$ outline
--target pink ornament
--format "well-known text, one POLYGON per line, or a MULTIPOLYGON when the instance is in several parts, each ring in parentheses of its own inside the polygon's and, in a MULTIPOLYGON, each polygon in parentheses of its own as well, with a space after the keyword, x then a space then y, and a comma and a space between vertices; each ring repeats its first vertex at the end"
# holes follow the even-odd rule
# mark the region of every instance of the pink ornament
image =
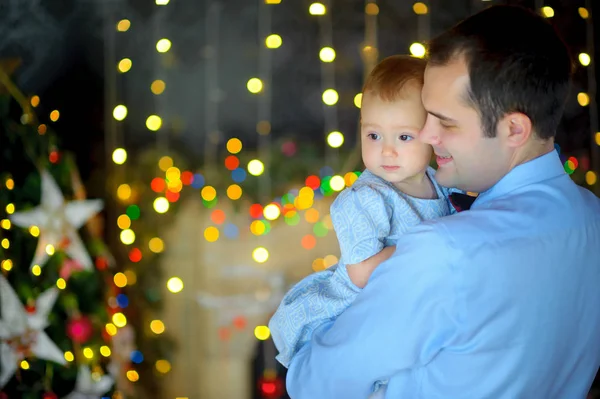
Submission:
POLYGON ((81 316, 70 319, 67 325, 67 334, 75 343, 82 344, 86 342, 91 338, 93 331, 93 327, 91 321, 86 316, 81 316))
POLYGON ((59 273, 60 277, 64 279, 64 280, 68 280, 73 272, 84 270, 81 264, 76 260, 70 259, 66 259, 63 263, 59 273))

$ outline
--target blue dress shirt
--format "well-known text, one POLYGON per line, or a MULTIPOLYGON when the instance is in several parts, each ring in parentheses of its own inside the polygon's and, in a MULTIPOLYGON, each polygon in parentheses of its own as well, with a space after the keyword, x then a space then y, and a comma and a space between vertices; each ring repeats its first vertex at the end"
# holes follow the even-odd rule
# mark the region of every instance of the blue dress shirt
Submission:
POLYGON ((413 228, 398 241, 395 254, 376 269, 367 285, 348 308, 336 320, 325 323, 314 331, 312 338, 293 358, 287 374, 287 389, 292 399, 363 399, 369 396, 376 381, 389 379, 386 398, 516 399, 521 398, 585 398, 600 362, 600 200, 588 191, 576 185, 565 172, 556 152, 552 152, 516 167, 488 191, 481 193, 469 211, 425 222, 413 228))

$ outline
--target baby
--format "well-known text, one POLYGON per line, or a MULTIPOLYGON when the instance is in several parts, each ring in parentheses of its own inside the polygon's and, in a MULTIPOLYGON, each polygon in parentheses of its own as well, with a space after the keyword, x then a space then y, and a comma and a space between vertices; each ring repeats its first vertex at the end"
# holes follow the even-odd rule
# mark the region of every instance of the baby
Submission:
MULTIPOLYGON (((331 206, 331 215, 334 229, 339 240, 341 255, 338 265, 325 271, 313 274, 302 280, 287 293, 269 324, 274 342, 279 352, 278 361, 288 368, 294 356, 311 338, 314 330, 323 324, 335 319, 351 304, 367 283, 373 270, 394 253, 396 241, 411 227, 423 221, 441 217, 455 212, 448 199, 449 190, 438 185, 434 178, 435 170, 428 166, 432 157, 432 147, 419 140, 419 132, 425 124, 427 114, 421 102, 421 91, 426 62, 418 58, 397 55, 387 58, 377 65, 369 75, 363 89, 361 112, 361 132, 362 158, 366 168, 353 185, 340 193, 331 206)), ((385 381, 376 381, 373 397, 384 397, 385 381)))

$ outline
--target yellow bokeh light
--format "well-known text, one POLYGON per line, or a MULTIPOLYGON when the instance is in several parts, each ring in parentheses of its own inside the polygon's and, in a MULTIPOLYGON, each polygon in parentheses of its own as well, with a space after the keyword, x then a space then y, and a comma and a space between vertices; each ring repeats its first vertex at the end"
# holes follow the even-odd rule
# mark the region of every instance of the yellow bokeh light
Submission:
POLYGON ((322 99, 325 104, 330 106, 334 105, 338 102, 339 96, 336 90, 332 89, 328 89, 323 92, 322 99))
POLYGON ((310 15, 325 15, 326 11, 326 9, 325 5, 321 3, 315 2, 316 3, 312 3, 309 7, 309 11, 310 15))
POLYGON ((254 249, 252 253, 252 258, 258 263, 263 263, 267 261, 269 257, 269 254, 267 250, 263 247, 259 247, 255 249, 254 249))
POLYGON ((128 200, 131 196, 132 191, 130 186, 127 184, 120 184, 117 190, 117 196, 120 200, 124 201, 128 200))
POLYGON ((365 12, 368 16, 369 15, 375 16, 379 14, 379 8, 377 4, 373 3, 368 3, 365 8, 365 12))
POLYGON ((35 108, 36 107, 40 104, 40 97, 36 95, 35 95, 31 97, 30 101, 31 105, 35 108))
POLYGON ((3 269, 7 271, 9 271, 12 269, 13 265, 12 260, 10 259, 6 259, 1 262, 1 264, 3 269))
POLYGON ((228 140, 226 145, 227 151, 231 153, 231 154, 235 154, 239 153, 242 149, 242 141, 237 138, 232 138, 228 140))
POLYGON ((64 290, 66 287, 66 281, 62 278, 58 278, 60 279, 57 279, 56 285, 60 290, 64 290))
POLYGON ((115 326, 119 328, 124 328, 127 324, 127 320, 126 316, 122 313, 120 312, 116 312, 112 317, 112 321, 115 326))
POLYGON ((334 265, 338 262, 338 258, 336 256, 332 255, 328 255, 323 259, 324 267, 327 268, 328 268, 334 265))
POLYGON ((15 209, 15 208, 14 204, 10 203, 5 207, 7 214, 9 214, 9 215, 14 213, 15 209))
POLYGON ((115 120, 120 121, 124 120, 128 114, 128 110, 126 106, 121 104, 116 106, 113 111, 113 116, 115 120))
POLYGON ((346 185, 343 177, 339 175, 338 175, 331 177, 330 184, 331 188, 335 191, 338 192, 344 189, 346 185))
POLYGON ((319 57, 321 61, 326 62, 332 62, 334 61, 336 57, 336 53, 334 49, 330 47, 324 47, 320 50, 319 55, 319 57))
POLYGON ((152 82, 151 86, 151 90, 153 94, 158 95, 162 94, 164 91, 166 87, 166 85, 164 81, 160 80, 156 80, 152 82))
POLYGON ((428 13, 428 9, 426 5, 425 4, 421 2, 418 2, 413 5, 413 11, 418 15, 424 15, 428 13))
POLYGON ((131 68, 132 67, 132 63, 131 59, 127 58, 125 58, 120 61, 119 62, 117 67, 119 72, 124 73, 128 72, 131 68))
POLYGON ((349 172, 344 175, 345 185, 348 187, 352 186, 357 179, 358 179, 358 177, 355 173, 349 172))
POLYGON ((591 60, 591 58, 589 54, 585 53, 580 53, 578 57, 579 61, 583 66, 587 66, 590 64, 591 60))
POLYGON ((20 363, 20 367, 24 370, 28 370, 30 368, 29 364, 26 360, 22 360, 20 363))
POLYGON ((580 106, 585 106, 589 105, 590 99, 588 94, 583 92, 581 92, 577 94, 577 100, 580 106))
POLYGON ((115 285, 120 288, 127 286, 127 278, 124 273, 119 272, 115 274, 113 278, 115 285))
POLYGON ((171 365, 167 360, 161 359, 156 362, 155 365, 156 370, 161 373, 164 374, 168 373, 171 369, 171 365))
POLYGON ((305 186, 299 190, 299 197, 304 198, 314 198, 315 193, 314 193, 313 189, 310 188, 305 186))
POLYGON ((49 244, 45 246, 45 249, 46 253, 50 256, 54 255, 55 251, 55 247, 53 245, 49 244))
POLYGON ((117 219, 117 224, 119 228, 123 230, 127 229, 131 227, 131 220, 129 216, 125 214, 121 214, 117 219))
POLYGON ((589 17, 589 13, 587 9, 583 7, 580 7, 578 10, 579 15, 584 19, 590 18, 589 17))
POLYGON ((549 18, 553 17, 554 15, 554 11, 552 7, 546 6, 541 8, 541 12, 544 17, 549 18))
MULTIPOLYGON (((2 219, 2 221, 0 221, 0 224, 3 229, 9 230, 11 227, 11 223, 9 219, 2 219)), ((30 227, 30 231, 31 233, 31 229, 30 227)), ((38 230, 39 232, 39 229, 38 230)))
POLYGON ((124 20, 120 20, 117 24, 117 31, 122 32, 128 31, 131 25, 130 21, 126 19, 122 19, 124 20))
POLYGON ((84 357, 88 359, 92 359, 94 355, 93 350, 91 348, 87 347, 83 349, 83 353, 84 357))
POLYGON ((124 271, 125 277, 126 275, 128 285, 134 285, 137 281, 137 276, 134 271, 128 269, 124 271))
POLYGON ((262 91, 263 87, 263 83, 260 79, 256 78, 252 78, 248 80, 247 84, 247 88, 251 93, 256 94, 262 91))
POLYGON ((255 337, 260 340, 267 340, 270 336, 270 331, 268 327, 266 326, 257 326, 254 331, 255 337))
POLYGON ((265 224, 261 221, 260 220, 256 220, 251 223, 250 228, 251 231, 253 235, 259 236, 265 233, 266 229, 266 228, 265 224))
POLYGON ((41 267, 38 265, 34 265, 31 269, 32 274, 36 276, 42 275, 41 274, 41 267))
POLYGON ((204 234, 205 239, 209 242, 214 242, 218 240, 219 236, 219 231, 216 227, 212 226, 210 226, 205 229, 204 234))
POLYGON ((358 93, 354 98, 353 103, 354 101, 354 105, 358 108, 361 108, 362 102, 362 93, 358 93))
POLYGON ((591 171, 587 171, 585 177, 586 183, 591 186, 597 183, 597 176, 595 172, 591 171))
POLYGON ((162 119, 157 115, 151 115, 147 118, 146 122, 146 126, 149 130, 153 131, 157 131, 161 128, 162 124, 162 119))
POLYGON ((114 324, 110 323, 107 323, 105 326, 105 331, 111 336, 113 336, 117 334, 117 328, 114 324))
POLYGON ((265 4, 280 4, 281 2, 281 0, 265 0, 265 4))
POLYGON ((227 196, 232 200, 237 200, 241 198, 243 192, 241 187, 237 184, 233 184, 227 187, 227 196))
POLYGON ((183 282, 179 277, 171 277, 167 282, 167 288, 170 292, 174 293, 178 293, 182 291, 184 287, 183 282))
POLYGON ((57 110, 53 110, 50 114, 50 118, 52 122, 56 122, 59 118, 60 116, 60 112, 57 110))
POLYGON ((29 229, 30 234, 34 237, 38 237, 40 233, 40 231, 39 227, 35 226, 31 226, 29 229))
POLYGON ((14 187, 14 180, 12 178, 8 178, 5 183, 6 187, 8 190, 12 190, 14 187))
POLYGON ((160 169, 164 172, 166 172, 169 168, 173 166, 173 160, 171 157, 167 156, 162 156, 164 157, 161 157, 158 163, 160 169))
POLYGON ((111 355, 111 351, 109 347, 105 345, 104 345, 100 347, 100 354, 105 357, 109 357, 111 355))
POLYGON ((282 37, 277 34, 271 34, 265 39, 265 43, 268 48, 274 49, 279 48, 282 44, 282 37))
POLYGON ((114 150, 112 155, 112 159, 114 163, 120 165, 125 163, 127 159, 127 153, 125 149, 121 148, 118 148, 114 150))
POLYGON ((169 0, 157 0, 155 1, 156 5, 167 5, 169 2, 169 0))
POLYGON ((327 138, 327 142, 330 147, 335 148, 339 148, 344 142, 344 137, 342 133, 338 131, 335 131, 328 134, 327 138))
POLYGON ((165 175, 167 179, 168 180, 172 182, 180 179, 181 173, 180 169, 176 167, 171 167, 166 170, 165 175))
POLYGON ((128 370, 126 374, 127 377, 129 381, 133 382, 137 382, 139 379, 139 374, 137 371, 133 370, 128 370))
POLYGON ((7 238, 3 238, 5 239, 2 239, 1 244, 2 248, 6 249, 10 248, 10 242, 7 238))
POLYGON ((423 44, 419 43, 412 43, 409 49, 410 53, 415 57, 422 58, 425 56, 426 52, 425 46, 423 44))
POLYGON ((318 210, 314 208, 309 208, 305 213, 305 220, 309 223, 313 224, 317 222, 319 219, 320 215, 318 210))
POLYGON ((164 244, 163 240, 157 237, 155 237, 149 240, 149 249, 154 253, 161 253, 164 249, 164 244))
POLYGON ((134 243, 135 239, 135 233, 130 229, 126 229, 120 232, 120 238, 122 242, 122 243, 126 245, 130 245, 134 243))
POLYGON ((161 53, 165 53, 169 51, 172 45, 170 40, 165 38, 162 38, 157 42, 156 47, 157 51, 161 53))
POLYGON ((67 351, 64 353, 64 357, 67 362, 71 362, 74 361, 74 356, 72 352, 71 351, 67 351))
POLYGON ((595 135, 595 140, 596 144, 600 146, 600 132, 597 132, 595 135))
POLYGON ((211 186, 205 186, 201 191, 201 197, 206 201, 213 201, 216 197, 217 193, 215 188, 211 186))
POLYGON ((153 205, 154 209, 157 213, 162 214, 166 213, 169 209, 169 204, 168 200, 164 197, 159 197, 154 200, 153 205))
POLYGON ((280 208, 275 204, 268 204, 268 205, 264 207, 263 212, 264 217, 268 220, 273 220, 277 219, 280 215, 280 208))
POLYGON ((325 265, 324 260, 323 258, 318 258, 313 261, 312 266, 313 271, 317 272, 321 271, 325 269, 325 265))
POLYGON ((158 335, 163 333, 165 331, 165 327, 164 323, 160 320, 159 320, 155 319, 157 320, 152 320, 150 324, 150 328, 153 333, 158 335))
POLYGON ((258 176, 262 174, 264 171, 264 165, 260 160, 254 159, 249 162, 247 168, 249 173, 254 176, 258 176))

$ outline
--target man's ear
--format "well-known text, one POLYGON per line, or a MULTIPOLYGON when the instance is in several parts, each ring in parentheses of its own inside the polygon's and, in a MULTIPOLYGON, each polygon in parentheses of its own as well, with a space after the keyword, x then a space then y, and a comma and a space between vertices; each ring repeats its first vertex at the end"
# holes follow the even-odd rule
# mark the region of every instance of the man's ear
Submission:
POLYGON ((530 118, 525 114, 518 112, 514 112, 505 115, 499 122, 497 131, 503 140, 507 143, 509 147, 516 148, 520 147, 526 143, 533 134, 532 126, 530 118))

